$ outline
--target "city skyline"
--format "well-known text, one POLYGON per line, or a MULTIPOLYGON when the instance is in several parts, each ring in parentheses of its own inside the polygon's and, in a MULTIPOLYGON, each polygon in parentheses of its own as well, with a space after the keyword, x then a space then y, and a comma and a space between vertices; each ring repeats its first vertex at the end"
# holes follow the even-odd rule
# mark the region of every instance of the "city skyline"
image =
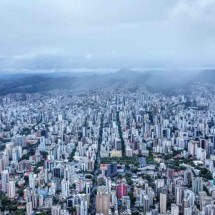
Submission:
POLYGON ((0 0, 0 215, 215 215, 215 35, 215 0, 0 0))

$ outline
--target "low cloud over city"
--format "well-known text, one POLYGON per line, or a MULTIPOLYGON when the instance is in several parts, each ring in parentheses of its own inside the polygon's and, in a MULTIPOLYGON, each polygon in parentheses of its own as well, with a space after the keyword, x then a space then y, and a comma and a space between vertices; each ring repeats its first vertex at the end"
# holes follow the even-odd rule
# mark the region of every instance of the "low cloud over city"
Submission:
POLYGON ((132 1, 128 0, 110 0, 106 1, 96 0, 89 1, 73 0, 40 0, 36 1, 16 0, 2 0, 0 4, 0 69, 1 71, 50 70, 78 68, 156 68, 209 68, 214 67, 215 45, 215 0, 136 0, 132 1))

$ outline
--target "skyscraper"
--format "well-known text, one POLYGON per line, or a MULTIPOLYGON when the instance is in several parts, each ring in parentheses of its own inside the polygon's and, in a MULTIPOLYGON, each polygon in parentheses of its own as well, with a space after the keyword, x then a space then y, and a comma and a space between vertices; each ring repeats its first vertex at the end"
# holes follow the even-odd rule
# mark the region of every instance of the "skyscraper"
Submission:
POLYGON ((67 198, 69 195, 69 182, 64 180, 64 178, 61 182, 62 195, 67 198))
POLYGON ((182 205, 183 195, 183 187, 181 185, 177 185, 175 189, 175 194, 176 204, 178 205, 182 205))
POLYGON ((166 193, 162 192, 160 194, 160 212, 161 214, 165 214, 166 212, 167 197, 166 193))
POLYGON ((118 200, 119 198, 120 200, 123 196, 127 196, 128 190, 128 185, 122 182, 118 185, 117 186, 117 190, 116 191, 118 200))
POLYGON ((32 202, 28 202, 27 204, 26 202, 26 213, 27 215, 31 215, 33 213, 32 206, 32 202))
POLYGON ((33 189, 34 191, 35 187, 35 182, 34 173, 33 172, 29 174, 29 187, 33 189))
POLYGON ((145 195, 143 198, 143 207, 144 213, 148 212, 150 208, 149 199, 148 195, 145 195))
POLYGON ((179 215, 179 207, 175 204, 171 204, 171 215, 179 215))
POLYGON ((8 170, 3 170, 1 174, 2 187, 2 191, 5 192, 7 191, 7 184, 9 180, 9 174, 8 170))
POLYGON ((197 194, 201 191, 203 191, 203 182, 202 178, 198 177, 197 178, 193 178, 192 185, 192 189, 195 194, 197 194))
POLYGON ((59 205, 54 205, 56 206, 52 206, 51 209, 51 215, 60 215, 61 206, 59 205))
POLYGON ((98 189, 96 197, 96 213, 103 213, 105 215, 109 215, 110 201, 110 194, 108 192, 107 188, 103 186, 99 187, 98 188, 98 189))
POLYGON ((40 140, 39 149, 41 151, 45 151, 45 138, 43 135, 41 138, 40 136, 40 140))
POLYGON ((184 215, 192 215, 192 208, 190 207, 186 208, 184 208, 184 215))
POLYGON ((8 195, 9 198, 14 198, 16 194, 15 189, 15 182, 13 181, 9 181, 8 184, 8 193, 7 191, 8 195))

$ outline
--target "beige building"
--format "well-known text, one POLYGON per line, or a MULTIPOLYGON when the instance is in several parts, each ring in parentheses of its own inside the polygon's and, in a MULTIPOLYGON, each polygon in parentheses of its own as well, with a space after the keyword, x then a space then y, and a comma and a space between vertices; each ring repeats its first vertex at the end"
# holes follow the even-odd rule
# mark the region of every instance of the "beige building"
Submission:
POLYGON ((96 213, 103 213, 105 215, 109 215, 110 201, 110 194, 108 192, 107 188, 103 186, 99 186, 101 187, 98 187, 98 189, 96 197, 96 213))
POLYGON ((122 151, 121 150, 117 150, 113 149, 110 153, 111 153, 111 157, 122 157, 122 151))

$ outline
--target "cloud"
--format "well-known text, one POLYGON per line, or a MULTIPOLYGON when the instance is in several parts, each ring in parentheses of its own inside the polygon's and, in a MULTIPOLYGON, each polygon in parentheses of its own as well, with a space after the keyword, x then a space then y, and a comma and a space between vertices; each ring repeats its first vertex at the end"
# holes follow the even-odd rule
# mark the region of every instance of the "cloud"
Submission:
POLYGON ((0 70, 12 69, 17 70, 26 69, 41 69, 85 67, 199 67, 215 66, 213 60, 215 54, 215 0, 110 0, 106 1, 100 0, 93 0, 89 1, 81 0, 35 0, 31 1, 23 0, 1 0, 0 5, 0 57, 0 70))

